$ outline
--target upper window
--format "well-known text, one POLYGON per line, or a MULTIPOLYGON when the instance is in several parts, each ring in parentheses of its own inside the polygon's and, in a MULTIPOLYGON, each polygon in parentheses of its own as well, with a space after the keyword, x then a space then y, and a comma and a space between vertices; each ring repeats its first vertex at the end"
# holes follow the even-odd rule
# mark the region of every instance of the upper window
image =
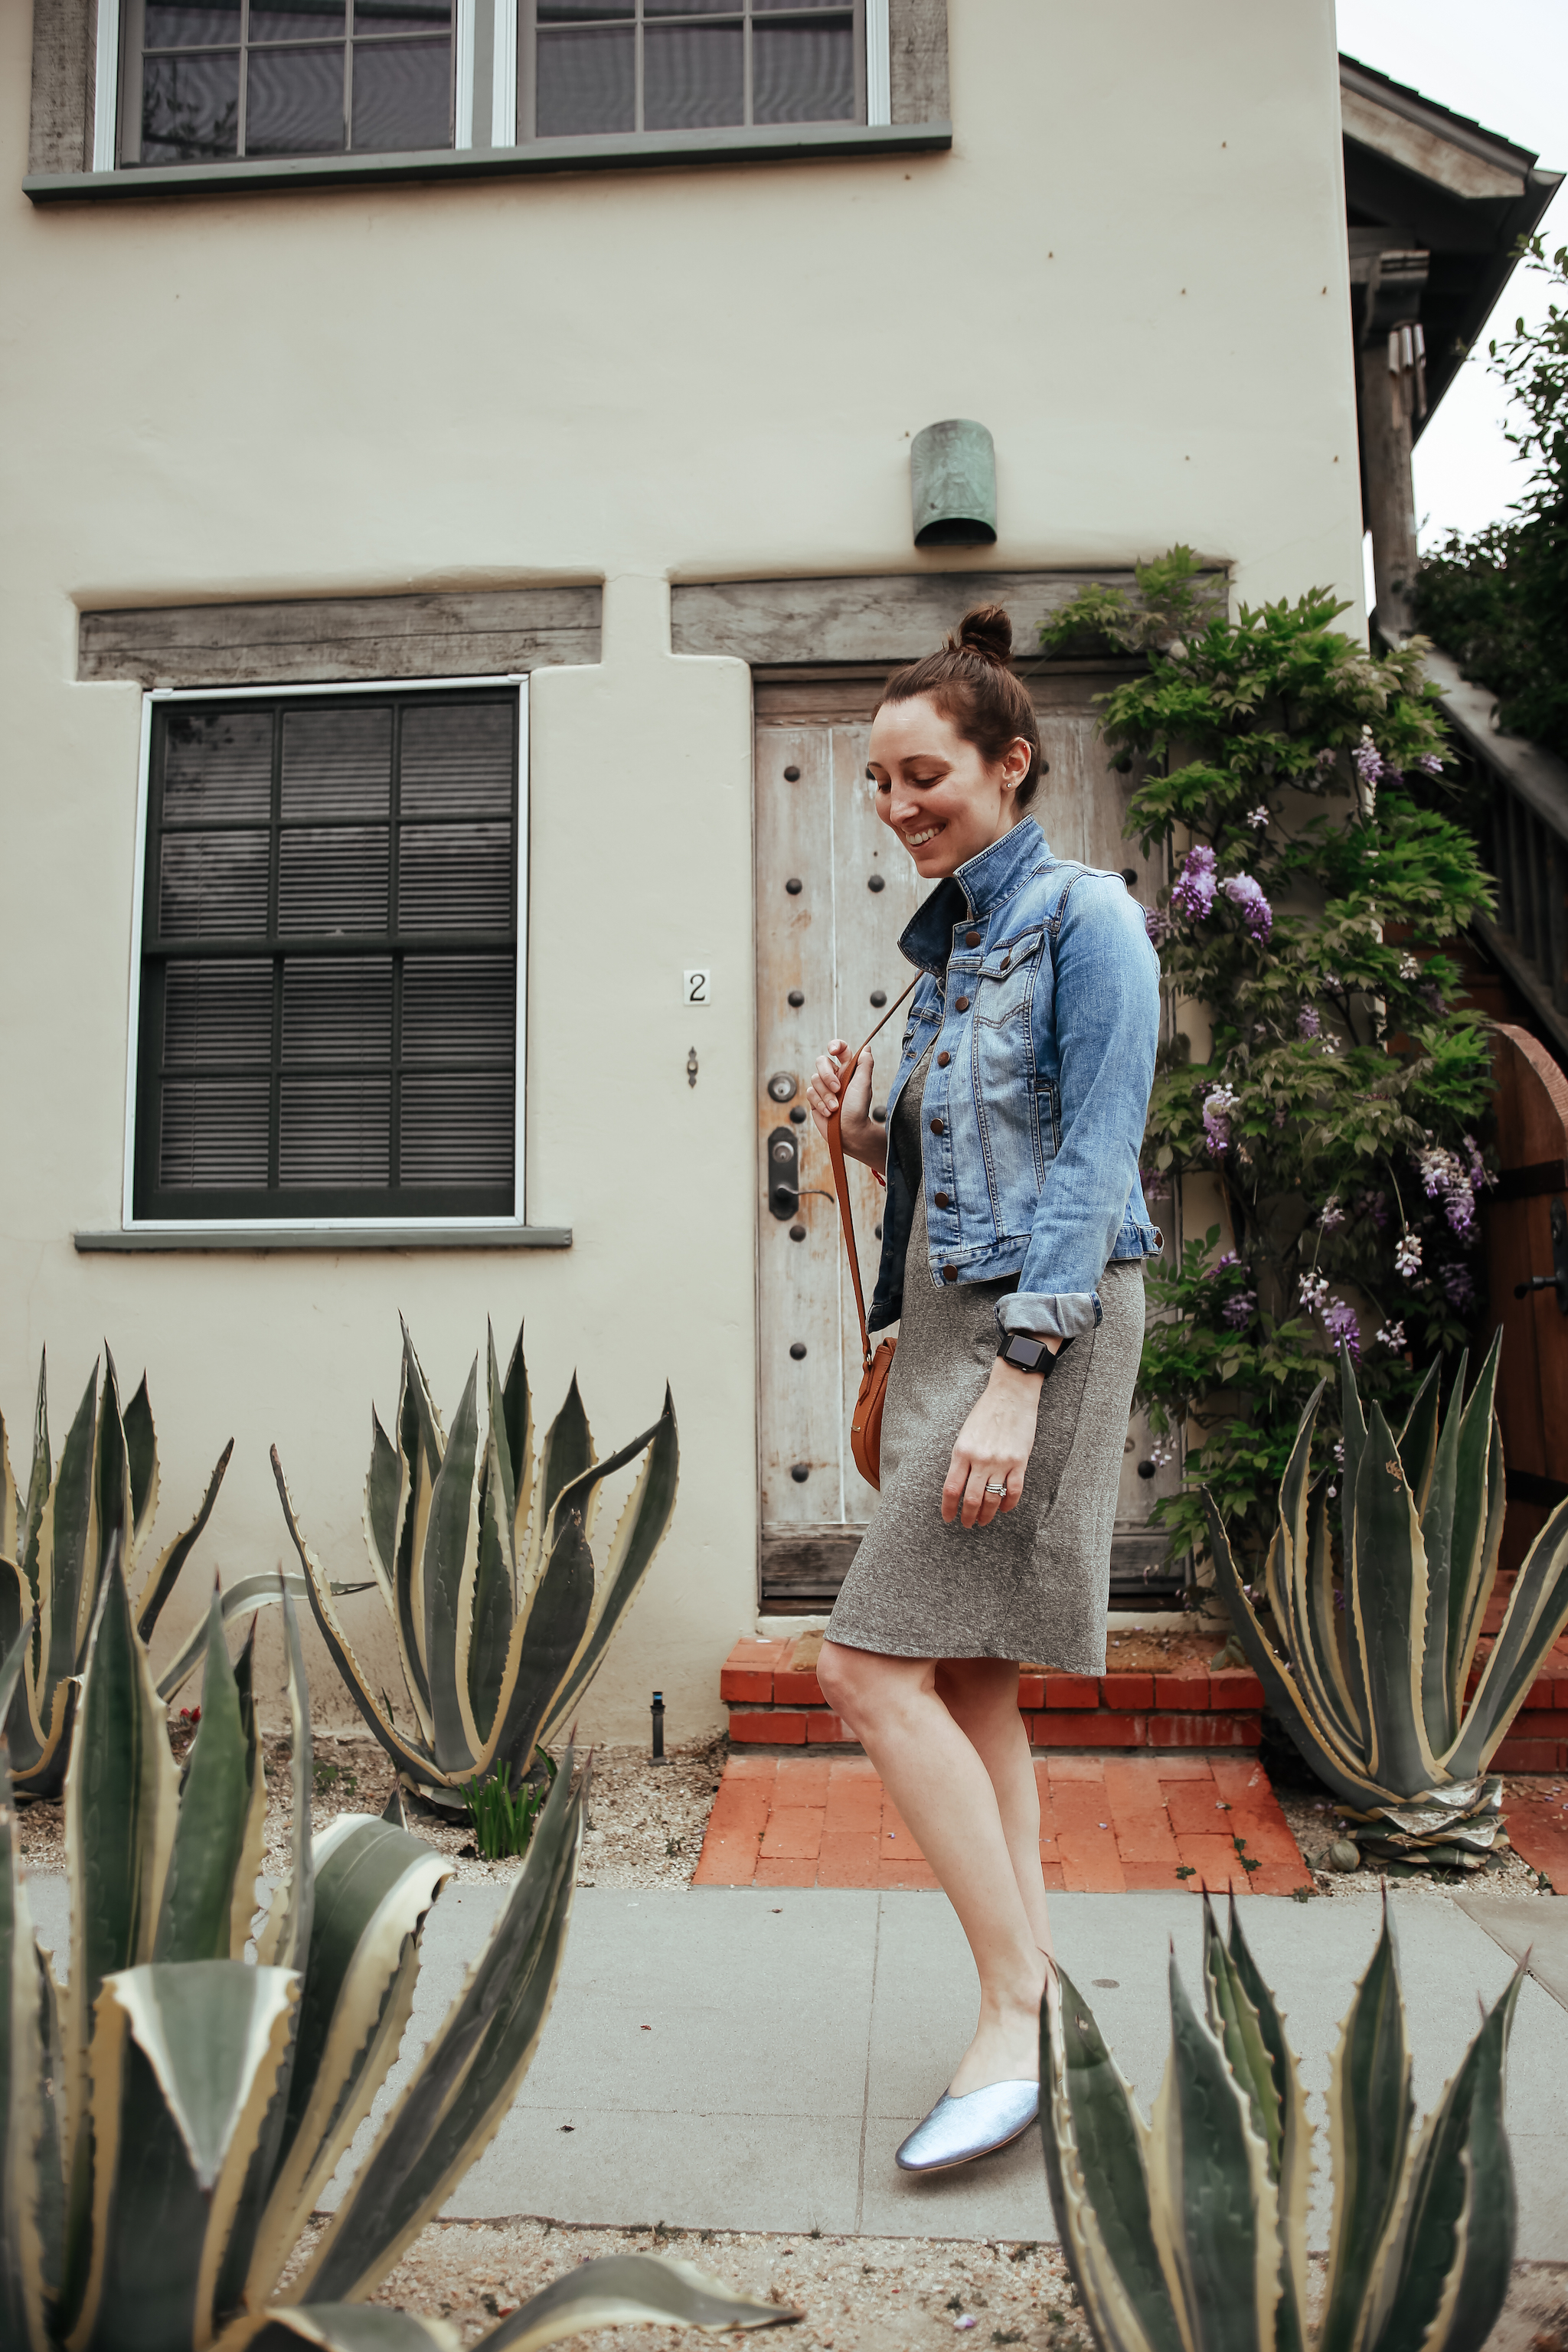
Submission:
POLYGON ((520 135, 537 138, 866 119, 864 0, 847 6, 842 0, 521 0, 526 14, 522 56, 532 60, 531 91, 525 89, 520 135))
POLYGON ((125 12, 121 121, 121 162, 148 165, 348 152, 382 152, 450 147, 454 142, 454 0, 130 0, 125 12))
POLYGON ((297 1220, 520 1216, 517 1142, 520 941, 520 693, 515 682, 478 688, 153 698, 149 740, 131 1209, 136 1220, 297 1220))

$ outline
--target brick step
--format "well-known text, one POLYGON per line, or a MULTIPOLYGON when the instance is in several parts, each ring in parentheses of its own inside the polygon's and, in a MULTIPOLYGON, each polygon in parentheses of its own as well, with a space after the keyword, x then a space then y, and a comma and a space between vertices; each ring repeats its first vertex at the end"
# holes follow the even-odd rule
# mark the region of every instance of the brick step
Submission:
MULTIPOLYGON (((1272 1789, 1258 1762, 1247 1758, 1053 1756, 1035 1766, 1041 1803, 1041 1856, 1047 1891, 1119 1892, 1154 1889, 1286 1895, 1312 1884, 1272 1789)), ((742 1752, 729 1758, 693 1881, 699 1886, 933 1888, 936 1878, 868 1759, 773 1756, 742 1752)))

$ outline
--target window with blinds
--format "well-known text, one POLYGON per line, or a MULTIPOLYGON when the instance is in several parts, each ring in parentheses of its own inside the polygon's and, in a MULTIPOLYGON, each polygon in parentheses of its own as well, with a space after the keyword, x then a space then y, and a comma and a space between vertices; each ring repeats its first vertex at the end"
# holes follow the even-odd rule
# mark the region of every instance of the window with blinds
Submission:
POLYGON ((525 88, 522 113, 533 138, 866 120, 864 0, 521 0, 529 23, 520 45, 525 67, 531 61, 531 91, 525 88))
POLYGON ((519 692, 511 686, 459 692, 434 690, 154 702, 150 749, 133 1190, 134 1215, 147 1219, 408 1218, 514 1214, 518 966, 519 692))

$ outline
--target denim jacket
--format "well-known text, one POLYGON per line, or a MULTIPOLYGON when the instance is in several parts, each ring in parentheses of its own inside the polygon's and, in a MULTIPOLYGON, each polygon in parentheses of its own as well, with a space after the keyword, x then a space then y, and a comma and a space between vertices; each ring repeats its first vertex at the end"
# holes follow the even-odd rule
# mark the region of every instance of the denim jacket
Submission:
POLYGON ((1159 1016, 1159 962, 1121 877, 1054 857, 1036 821, 1026 818, 937 886, 900 938, 900 951, 921 969, 886 1108, 889 1139, 882 1254, 868 1323, 879 1329, 900 1318, 914 1202, 890 1140, 893 1114, 903 1088, 929 1047, 934 1047, 922 1102, 924 1184, 931 1284, 1019 1277, 996 1310, 1002 1328, 1071 1338, 1100 1322, 1099 1277, 1109 1260, 1142 1257, 1161 1246, 1139 1184, 1138 1160, 1154 1070, 1159 1016))

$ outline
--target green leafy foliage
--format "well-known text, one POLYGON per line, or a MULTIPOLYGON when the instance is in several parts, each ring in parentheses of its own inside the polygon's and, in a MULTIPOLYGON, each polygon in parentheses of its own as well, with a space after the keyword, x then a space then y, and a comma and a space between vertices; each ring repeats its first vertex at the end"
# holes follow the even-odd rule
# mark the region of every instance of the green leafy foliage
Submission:
POLYGON ((545 1755, 540 1778, 513 1792, 503 1779, 493 1779, 466 1790, 464 1795, 479 1855, 495 1860, 524 1853, 557 1770, 553 1759, 545 1755))
MULTIPOLYGON (((1163 2087, 1146 2125, 1082 1995, 1066 1975, 1048 1985, 1041 2013, 1041 2125, 1049 2188, 1064 2253, 1100 2352, 1302 2352, 1308 2297, 1307 2228, 1313 2138, 1298 2066, 1277 2005, 1247 1946, 1233 1899, 1227 1944, 1204 1898, 1204 2014, 1193 2009, 1171 1959, 1172 2046, 1163 2087)), ((1331 2352, 1481 2352, 1507 2296, 1517 2221, 1515 2181, 1503 2120, 1506 2051, 1523 1968, 1491 2009, 1423 2130, 1415 2132, 1405 2014, 1392 1929, 1385 1913, 1381 1937, 1342 2027, 1327 2091, 1334 2211, 1317 2347, 1331 2352)))
MULTIPOLYGON (((1520 317, 1512 339, 1489 345, 1492 368, 1516 401, 1521 422, 1506 435, 1532 470, 1512 516, 1468 538, 1455 531, 1419 565, 1415 603, 1422 625, 1459 664, 1465 674, 1498 694, 1502 726, 1568 758, 1568 306, 1552 301, 1543 320, 1529 328, 1520 317)), ((1558 291, 1568 292, 1568 246, 1548 257, 1539 236, 1525 249, 1558 291)))
MULTIPOLYGON (((1194 615, 1190 551, 1177 549, 1163 568, 1140 567, 1146 669, 1103 698, 1101 730, 1125 766, 1142 761, 1128 829, 1169 859, 1172 877, 1147 919, 1160 953, 1170 1033, 1160 1055, 1143 1150, 1145 1190, 1157 1203, 1184 1177, 1215 1179, 1225 1218, 1149 1285, 1154 1307, 1140 1380, 1163 1459, 1183 1423, 1190 1444, 1184 1490, 1157 1507, 1179 1552, 1206 1550, 1201 1484, 1215 1496, 1239 1555, 1259 1564, 1272 1529, 1273 1502, 1304 1402, 1334 1348, 1349 1348, 1373 1393, 1393 1404, 1415 1391, 1418 1366, 1462 1346, 1478 1304, 1475 1204, 1490 1072, 1484 1021, 1449 1006, 1460 976, 1446 943, 1491 897, 1469 835, 1429 804, 1443 761, 1443 729, 1416 642, 1379 659, 1332 625, 1344 608, 1326 591, 1227 617, 1194 615)), ((1065 643, 1079 612, 1118 645, 1117 592, 1093 589, 1057 618, 1053 636, 1065 643)))

